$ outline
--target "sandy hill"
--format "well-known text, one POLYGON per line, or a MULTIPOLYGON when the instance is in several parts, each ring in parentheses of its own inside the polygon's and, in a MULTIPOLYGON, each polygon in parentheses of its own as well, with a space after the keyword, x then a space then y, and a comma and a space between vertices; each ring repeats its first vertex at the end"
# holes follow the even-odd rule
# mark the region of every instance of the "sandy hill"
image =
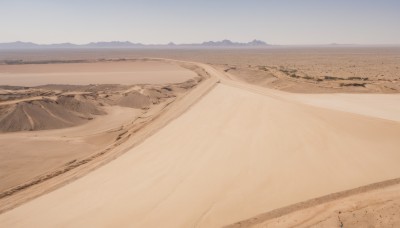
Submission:
POLYGON ((106 113, 91 102, 83 98, 76 98, 73 96, 60 96, 57 100, 45 99, 41 100, 25 101, 18 103, 9 105, 1 106, 0 117, 0 131, 5 132, 32 130, 39 130, 54 129, 75 126, 83 123, 93 118, 93 116, 105 114, 106 113))

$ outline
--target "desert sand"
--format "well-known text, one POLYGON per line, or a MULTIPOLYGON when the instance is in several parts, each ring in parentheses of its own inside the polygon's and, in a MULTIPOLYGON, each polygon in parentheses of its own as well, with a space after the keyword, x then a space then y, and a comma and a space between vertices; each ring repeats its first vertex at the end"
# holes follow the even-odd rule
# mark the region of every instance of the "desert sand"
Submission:
MULTIPOLYGON (((399 177, 400 143, 399 100, 397 95, 373 97, 374 102, 366 103, 371 97, 348 99, 348 95, 337 96, 333 99, 319 95, 309 94, 298 97, 288 93, 264 88, 235 80, 228 74, 205 64, 195 63, 207 71, 210 78, 201 83, 180 101, 174 103, 166 113, 156 120, 164 124, 153 123, 159 130, 114 160, 70 183, 0 215, 0 224, 6 227, 155 227, 219 227, 236 223, 273 210, 315 198, 399 177), (383 107, 383 111, 374 111, 383 107)), ((398 197, 398 190, 391 195, 398 197)))

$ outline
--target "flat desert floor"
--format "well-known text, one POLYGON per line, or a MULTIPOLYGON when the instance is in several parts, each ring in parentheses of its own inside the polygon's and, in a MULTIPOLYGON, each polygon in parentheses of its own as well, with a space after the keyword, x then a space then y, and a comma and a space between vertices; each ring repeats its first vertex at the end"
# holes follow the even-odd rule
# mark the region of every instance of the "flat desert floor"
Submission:
MULTIPOLYGON (((376 93, 378 88, 382 94, 358 94, 359 89, 357 85, 348 93, 336 93, 345 91, 352 86, 334 89, 335 94, 318 94, 319 87, 311 86, 308 94, 288 93, 295 88, 277 90, 274 86, 246 81, 240 74, 220 63, 209 64, 176 61, 181 64, 192 64, 203 70, 207 76, 179 99, 175 100, 161 116, 151 122, 157 131, 146 135, 143 141, 132 146, 126 146, 119 156, 76 179, 65 178, 68 183, 52 189, 53 182, 42 184, 53 191, 36 194, 34 200, 25 200, 19 206, 0 214, 0 224, 6 227, 217 227, 225 226, 242 227, 279 227, 295 226, 336 227, 392 226, 399 224, 399 209, 400 145, 400 95, 386 90, 380 82, 371 87, 365 86, 363 93, 376 93)), ((3 202, 9 204, 18 194, 3 202)), ((389 65, 391 70, 396 69, 396 64, 389 65)), ((336 86, 328 82, 323 86, 336 86)), ((341 81, 354 80, 340 78, 341 81)), ((398 76, 395 72, 392 79, 398 76)))
POLYGON ((400 46, 337 46, 333 45, 324 47, 288 46, 273 46, 265 48, 201 49, 170 48, 160 49, 110 49, 105 51, 100 49, 55 50, 6 50, 0 53, 0 62, 28 61, 59 60, 96 60, 104 58, 166 58, 207 63, 223 71, 231 73, 236 79, 252 84, 274 89, 297 93, 400 93, 400 46), (59 55, 61 50, 64 55, 59 55))
POLYGON ((183 82, 195 76, 194 72, 185 69, 173 64, 169 63, 150 61, 118 61, 106 62, 77 63, 43 64, 0 65, 0 85, 19 86, 38 86, 48 84, 81 85, 98 84, 123 84, 127 85, 140 84, 159 84, 183 82))

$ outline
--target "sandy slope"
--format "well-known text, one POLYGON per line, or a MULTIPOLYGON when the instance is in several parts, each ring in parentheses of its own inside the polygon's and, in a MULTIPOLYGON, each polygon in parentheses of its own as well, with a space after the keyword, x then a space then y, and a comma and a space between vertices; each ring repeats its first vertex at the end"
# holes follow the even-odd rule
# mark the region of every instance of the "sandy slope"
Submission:
MULTIPOLYGON (((221 78, 221 83, 188 111, 142 143, 117 159, 68 185, 0 215, 0 223, 6 227, 191 227, 217 227, 230 224, 270 210, 324 195, 400 176, 400 140, 400 122, 355 113, 363 112, 356 108, 343 112, 306 105, 284 94, 266 90, 221 78)), ((208 67, 210 73, 221 75, 208 67)))
POLYGON ((118 133, 105 133, 108 131, 115 130, 128 123, 141 114, 141 110, 126 108, 116 106, 107 108, 107 115, 100 116, 93 120, 82 125, 69 128, 34 132, 25 132, 4 134, 0 134, 0 143, 2 150, 0 153, 0 169, 4 172, 0 172, 0 177, 1 181, 0 190, 1 191, 25 182, 39 175, 59 167, 73 160, 78 160, 84 158, 106 146, 114 141, 118 133))

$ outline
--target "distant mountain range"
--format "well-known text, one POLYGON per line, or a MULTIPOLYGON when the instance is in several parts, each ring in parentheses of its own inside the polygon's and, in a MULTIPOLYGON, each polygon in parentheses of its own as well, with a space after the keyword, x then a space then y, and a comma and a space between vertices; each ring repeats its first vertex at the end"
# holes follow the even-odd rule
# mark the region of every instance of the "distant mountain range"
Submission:
POLYGON ((245 43, 235 42, 228 40, 223 40, 221 41, 210 41, 201 43, 187 44, 181 44, 169 43, 164 45, 152 44, 147 45, 139 43, 133 43, 128 41, 122 42, 123 41, 100 42, 93 42, 86 44, 59 43, 57 44, 38 44, 30 42, 21 42, 21 41, 5 43, 0 43, 0 49, 20 49, 43 48, 134 48, 157 47, 258 47, 269 46, 266 42, 258 40, 254 40, 250 42, 245 43))

